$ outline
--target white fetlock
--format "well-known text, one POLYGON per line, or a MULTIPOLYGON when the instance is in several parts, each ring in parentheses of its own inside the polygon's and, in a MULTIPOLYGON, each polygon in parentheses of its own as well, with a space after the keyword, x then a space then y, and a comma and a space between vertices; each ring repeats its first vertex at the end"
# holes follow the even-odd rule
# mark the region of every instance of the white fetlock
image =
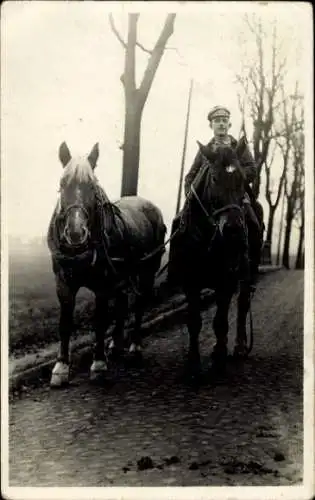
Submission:
POLYGON ((140 353, 142 352, 142 348, 141 345, 137 345, 136 343, 131 343, 130 347, 129 348, 129 353, 133 354, 134 353, 140 353))
POLYGON ((70 373, 69 365, 63 362, 59 361, 55 364, 55 365, 52 371, 52 374, 50 382, 50 386, 53 387, 61 387, 61 386, 69 383, 69 371, 70 373))
POLYGON ((106 373, 108 369, 107 364, 105 360, 95 360, 91 366, 90 371, 90 379, 93 379, 91 380, 98 378, 106 373))
POLYGON ((113 339, 111 339, 108 346, 108 350, 110 351, 114 349, 115 348, 115 344, 113 339))

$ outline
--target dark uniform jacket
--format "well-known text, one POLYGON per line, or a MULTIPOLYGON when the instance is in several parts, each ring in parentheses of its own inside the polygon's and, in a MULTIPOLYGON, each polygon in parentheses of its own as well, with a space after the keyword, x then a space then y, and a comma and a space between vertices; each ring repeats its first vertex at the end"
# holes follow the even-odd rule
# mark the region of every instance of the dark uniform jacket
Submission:
MULTIPOLYGON (((256 176, 257 172, 257 168, 251 152, 246 144, 240 157, 238 157, 241 165, 244 169, 247 178, 247 182, 249 183, 253 182, 256 176)), ((203 162, 202 155, 200 151, 198 151, 191 168, 185 177, 184 186, 185 196, 187 196, 190 190, 190 187, 194 180, 201 167, 203 162)), ((211 149, 215 150, 218 144, 215 138, 214 138, 208 143, 207 147, 211 149)), ((232 149, 236 149, 237 141, 230 134, 228 138, 230 141, 230 145, 232 149)))

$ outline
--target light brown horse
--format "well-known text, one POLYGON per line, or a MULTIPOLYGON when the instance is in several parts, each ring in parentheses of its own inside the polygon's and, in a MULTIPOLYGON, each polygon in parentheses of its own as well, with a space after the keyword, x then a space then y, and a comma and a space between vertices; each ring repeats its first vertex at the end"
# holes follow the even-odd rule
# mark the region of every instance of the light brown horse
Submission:
POLYGON ((115 327, 110 348, 113 355, 123 354, 123 341, 124 325, 128 309, 128 295, 126 290, 130 284, 137 290, 135 305, 135 324, 131 334, 129 352, 135 356, 141 355, 141 324, 147 298, 152 291, 155 275, 159 268, 164 250, 164 243, 166 230, 161 211, 153 203, 138 196, 124 197, 112 204, 96 179, 94 172, 99 154, 98 143, 94 146, 90 154, 85 158, 72 158, 67 145, 62 143, 59 150, 59 157, 64 170, 60 182, 60 195, 49 225, 48 240, 56 282, 56 288, 60 306, 60 351, 52 373, 51 386, 57 387, 69 382, 69 342, 73 327, 73 315, 76 295, 81 286, 90 289, 95 295, 95 330, 96 338, 94 360, 90 370, 91 379, 102 379, 107 369, 107 358, 104 347, 104 335, 110 325, 109 308, 109 300, 115 297, 115 327))

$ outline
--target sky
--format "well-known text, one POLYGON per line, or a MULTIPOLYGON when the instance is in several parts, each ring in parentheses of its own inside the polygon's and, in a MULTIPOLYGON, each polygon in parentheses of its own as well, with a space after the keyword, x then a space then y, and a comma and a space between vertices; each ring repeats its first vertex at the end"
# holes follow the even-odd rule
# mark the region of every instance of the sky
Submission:
MULTIPOLYGON (((112 10, 116 24, 122 35, 126 36, 128 9, 139 11, 138 38, 145 47, 152 48, 161 30, 167 12, 174 10, 171 3, 151 5, 118 2, 112 5, 107 2, 18 2, 10 1, 2 5, 1 28, 1 41, 2 107, 1 118, 3 180, 8 234, 25 239, 44 236, 58 195, 57 191, 62 170, 58 157, 58 148, 62 141, 66 141, 73 155, 87 155, 97 141, 100 146, 100 155, 96 172, 98 178, 111 200, 119 199, 122 173, 122 152, 119 148, 123 141, 124 113, 124 96, 120 76, 123 70, 124 50, 109 28, 108 13, 112 10)), ((190 79, 194 78, 194 83, 185 168, 187 172, 197 151, 197 140, 207 142, 211 136, 206 116, 210 108, 218 104, 228 106, 232 114, 231 134, 238 137, 241 119, 238 107, 235 75, 240 69, 241 54, 245 49, 249 59, 253 53, 253 42, 245 35, 246 42, 240 43, 240 35, 243 29, 242 15, 253 12, 262 17, 266 30, 270 29, 272 19, 276 19, 279 35, 285 39, 284 48, 290 63, 287 78, 288 89, 293 87, 297 77, 303 90, 305 64, 312 64, 311 54, 303 50, 300 58, 296 61, 296 49, 308 46, 311 35, 311 9, 307 4, 274 2, 268 3, 225 2, 202 4, 189 2, 184 5, 174 5, 178 9, 174 33, 168 43, 169 49, 164 54, 145 107, 142 121, 141 150, 138 193, 154 202, 161 208, 168 228, 175 213, 190 79)), ((139 85, 149 56, 139 49, 137 53, 137 81, 139 85)), ((281 163, 274 166, 273 175, 276 181, 281 163)), ((268 216, 267 206, 262 192, 261 200, 268 216)))

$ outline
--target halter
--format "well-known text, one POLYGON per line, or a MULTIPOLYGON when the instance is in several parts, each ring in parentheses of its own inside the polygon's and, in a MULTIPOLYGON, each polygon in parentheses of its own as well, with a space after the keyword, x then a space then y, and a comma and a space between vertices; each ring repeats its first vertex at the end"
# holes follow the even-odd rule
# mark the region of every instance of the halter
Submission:
MULTIPOLYGON (((81 209, 84 214, 87 220, 89 220, 89 214, 87 210, 82 204, 75 203, 70 205, 63 210, 63 213, 59 214, 58 217, 63 218, 61 219, 65 220, 67 216, 72 209, 81 209)), ((82 246, 86 240, 89 234, 89 230, 85 227, 85 232, 86 232, 84 241, 82 241, 76 244, 69 240, 66 230, 67 226, 66 224, 63 231, 63 235, 67 243, 70 247, 78 248, 82 246)), ((82 254, 84 251, 86 250, 82 250, 82 254)))
POLYGON ((78 208, 83 211, 83 212, 88 220, 89 218, 89 214, 87 210, 82 204, 75 203, 68 206, 68 207, 64 209, 63 213, 59 215, 61 217, 65 219, 65 218, 72 209, 77 208, 78 208))
POLYGON ((235 209, 243 213, 242 209, 239 205, 235 204, 228 204, 221 208, 216 210, 210 215, 204 206, 193 185, 191 185, 191 191, 196 199, 199 205, 206 217, 210 224, 215 225, 217 225, 216 216, 230 209, 235 209))

